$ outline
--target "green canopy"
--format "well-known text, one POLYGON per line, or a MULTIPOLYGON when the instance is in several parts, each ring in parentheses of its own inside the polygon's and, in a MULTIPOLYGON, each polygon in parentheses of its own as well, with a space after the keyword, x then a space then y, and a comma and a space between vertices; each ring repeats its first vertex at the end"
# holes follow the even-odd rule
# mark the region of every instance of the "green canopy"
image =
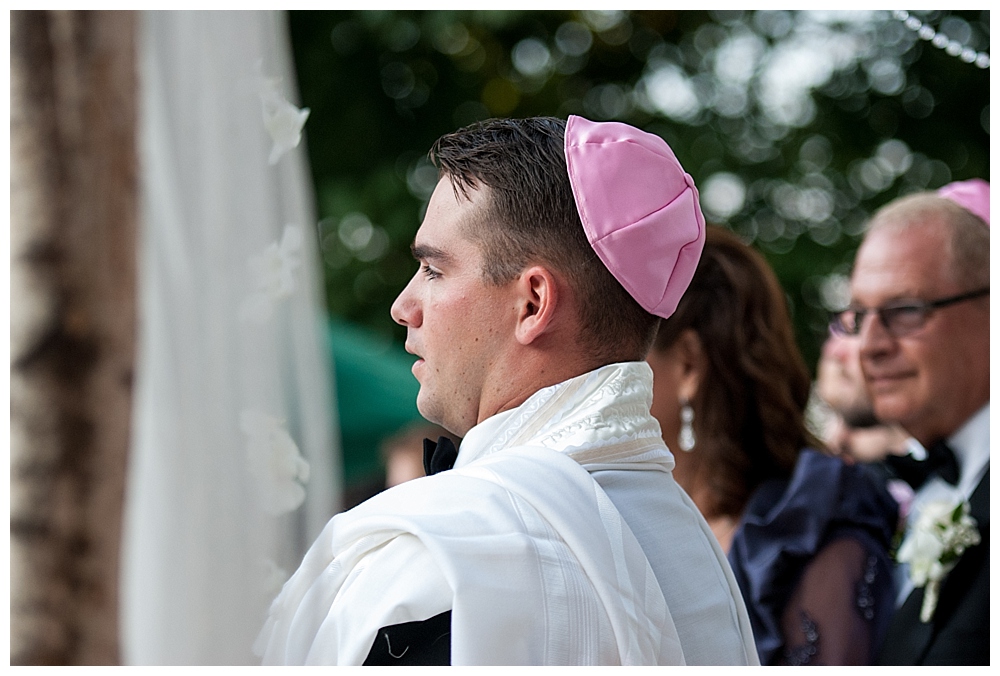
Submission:
POLYGON ((390 340, 367 329, 332 318, 329 323, 329 342, 334 366, 337 404, 341 435, 345 482, 348 486, 370 480, 382 472, 379 449, 383 440, 410 423, 423 420, 415 404, 419 385, 410 370, 415 358, 390 340))

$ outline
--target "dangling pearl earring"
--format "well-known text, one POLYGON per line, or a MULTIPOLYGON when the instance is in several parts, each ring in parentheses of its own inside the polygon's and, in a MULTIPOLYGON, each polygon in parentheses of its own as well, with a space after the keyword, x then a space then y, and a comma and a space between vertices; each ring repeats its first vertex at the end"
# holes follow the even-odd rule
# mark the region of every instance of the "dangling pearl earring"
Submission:
POLYGON ((681 401, 680 419, 682 423, 679 435, 678 442, 681 450, 685 452, 691 452, 695 446, 696 440, 693 428, 694 412, 689 402, 686 398, 681 401))

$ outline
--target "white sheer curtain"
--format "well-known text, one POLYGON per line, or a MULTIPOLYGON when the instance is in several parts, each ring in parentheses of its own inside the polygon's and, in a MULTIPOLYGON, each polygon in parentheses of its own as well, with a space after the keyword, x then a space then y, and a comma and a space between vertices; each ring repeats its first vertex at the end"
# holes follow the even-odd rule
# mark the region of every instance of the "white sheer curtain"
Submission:
POLYGON ((312 196, 304 150, 297 140, 305 112, 295 108, 296 87, 284 13, 242 12, 151 12, 142 14, 140 41, 141 136, 143 212, 140 253, 140 336, 123 550, 122 615, 123 660, 130 664, 256 664, 251 648, 271 600, 339 503, 341 477, 332 380, 325 338, 312 196))

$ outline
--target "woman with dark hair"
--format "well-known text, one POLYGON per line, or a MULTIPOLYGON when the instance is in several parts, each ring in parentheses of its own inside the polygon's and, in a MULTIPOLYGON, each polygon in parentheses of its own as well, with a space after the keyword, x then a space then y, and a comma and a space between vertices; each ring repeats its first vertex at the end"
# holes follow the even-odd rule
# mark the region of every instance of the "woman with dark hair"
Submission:
POLYGON ((823 445, 806 429, 804 413, 810 390, 810 376, 796 345, 783 291, 765 259, 729 231, 709 225, 704 252, 692 282, 672 317, 663 321, 648 360, 654 372, 653 413, 676 460, 674 475, 702 512, 729 558, 746 603, 762 664, 868 664, 873 661, 894 608, 892 570, 887 552, 898 521, 898 506, 877 479, 860 466, 849 466, 821 451, 823 445))

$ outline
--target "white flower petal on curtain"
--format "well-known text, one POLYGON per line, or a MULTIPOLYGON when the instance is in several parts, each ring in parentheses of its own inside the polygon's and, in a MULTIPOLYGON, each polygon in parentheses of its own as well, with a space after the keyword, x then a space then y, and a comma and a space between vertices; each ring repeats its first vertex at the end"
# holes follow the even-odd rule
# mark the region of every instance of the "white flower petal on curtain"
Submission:
POLYGON ((284 584, 289 579, 290 574, 287 570, 280 567, 271 559, 264 559, 261 563, 261 573, 263 581, 263 587, 272 598, 277 596, 284 584))
POLYGON ((296 225, 287 224, 280 242, 271 242, 263 251, 250 257, 247 264, 251 275, 249 284, 253 290, 247 296, 241 305, 240 315, 243 320, 255 324, 261 324, 271 319, 273 304, 291 296, 295 290, 297 270, 302 266, 301 250, 303 245, 302 229, 296 225))
POLYGON ((312 190, 301 135, 304 111, 291 115, 294 77, 285 14, 277 12, 169 12, 142 13, 140 44, 142 226, 140 231, 139 342, 123 543, 121 618, 123 661, 131 665, 255 664, 251 647, 277 590, 339 505, 341 479, 337 423, 317 243, 305 234, 307 224, 316 223, 312 190), (261 76, 271 79, 272 118, 261 114, 261 76), (243 412, 251 411, 249 424, 241 426, 243 412), (275 147, 285 154, 271 164, 275 147), (257 323, 246 322, 247 306, 257 323))
POLYGON ((248 469, 257 481, 263 500, 264 509, 273 514, 279 514, 297 509, 305 499, 305 485, 309 478, 309 464, 303 459, 295 442, 287 431, 286 421, 254 409, 247 409, 242 412, 240 426, 246 438, 247 459, 248 469))
POLYGON ((301 140, 301 131, 310 112, 308 108, 299 109, 284 98, 280 92, 281 78, 269 78, 263 77, 261 87, 260 98, 262 106, 264 124, 273 141, 271 152, 268 159, 269 165, 277 164, 283 154, 298 146, 301 140))

